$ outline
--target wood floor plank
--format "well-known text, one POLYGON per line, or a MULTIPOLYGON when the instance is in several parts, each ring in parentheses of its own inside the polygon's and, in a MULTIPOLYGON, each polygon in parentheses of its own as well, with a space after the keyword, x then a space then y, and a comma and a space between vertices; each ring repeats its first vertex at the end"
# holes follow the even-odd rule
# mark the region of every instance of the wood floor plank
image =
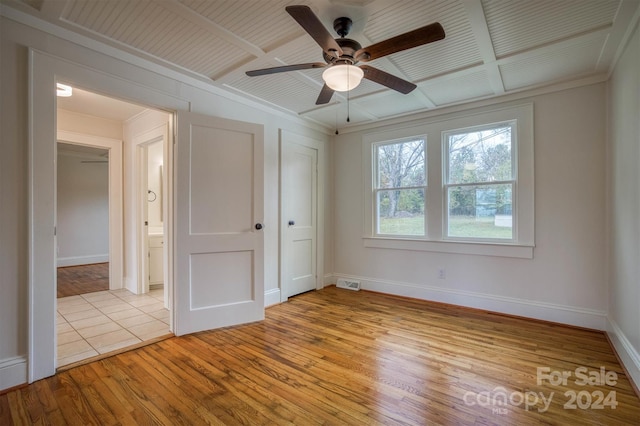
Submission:
POLYGON ((603 333, 594 331, 446 305, 367 292, 352 292, 331 287, 289 299, 287 303, 267 309, 265 321, 173 338, 71 369, 23 388, 0 395, 0 424, 89 424, 112 425, 146 424, 281 425, 419 425, 427 424, 460 425, 563 425, 567 424, 640 425, 640 402, 603 333), (615 394, 616 409, 566 408, 569 394, 581 395, 582 403, 596 399, 599 392, 615 394), (578 385, 575 376, 577 367, 596 373, 602 368, 618 376, 615 385, 578 385), (537 382, 539 367, 573 375, 566 383, 537 382), (538 396, 549 398, 548 407, 538 396))
POLYGON ((109 290, 109 263, 98 263, 94 264, 61 267, 57 268, 57 298, 61 298, 66 297, 94 292, 109 290))

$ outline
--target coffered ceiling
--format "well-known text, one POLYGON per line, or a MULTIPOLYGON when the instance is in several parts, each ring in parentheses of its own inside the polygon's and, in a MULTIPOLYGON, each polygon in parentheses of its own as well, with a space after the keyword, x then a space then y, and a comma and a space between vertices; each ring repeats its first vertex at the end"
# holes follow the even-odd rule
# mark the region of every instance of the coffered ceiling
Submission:
POLYGON ((433 22, 441 22, 447 36, 443 40, 373 60, 368 64, 417 84, 417 90, 404 95, 368 80, 349 93, 350 124, 360 124, 559 83, 597 77, 605 79, 633 26, 637 23, 640 0, 293 0, 11 0, 2 0, 3 4, 83 35, 185 73, 208 83, 330 128, 344 126, 347 113, 347 93, 335 93, 329 104, 319 106, 315 103, 322 85, 322 68, 256 77, 247 77, 245 71, 295 63, 324 62, 321 49, 285 10, 285 5, 307 4, 334 36, 332 24, 335 17, 348 16, 354 21, 349 37, 367 46, 433 22))

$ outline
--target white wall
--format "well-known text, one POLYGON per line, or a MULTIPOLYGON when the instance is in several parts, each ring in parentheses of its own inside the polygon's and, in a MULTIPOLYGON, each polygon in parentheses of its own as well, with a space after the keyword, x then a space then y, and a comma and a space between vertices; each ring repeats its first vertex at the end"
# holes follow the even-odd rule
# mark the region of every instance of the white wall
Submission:
MULTIPOLYGON (((605 268, 606 239, 605 228, 605 189, 606 91, 603 83, 524 98, 514 104, 532 102, 534 106, 535 194, 535 246, 533 259, 523 259, 364 247, 362 221, 366 211, 363 202, 362 142, 364 134, 376 131, 369 129, 337 136, 334 147, 334 276, 361 279, 363 288, 600 329, 604 329, 607 304, 605 268), (446 279, 438 279, 438 268, 446 268, 446 279)), ((387 131, 429 122, 430 117, 398 124, 378 129, 387 131)), ((449 110, 454 117, 497 107, 493 105, 473 110, 461 111, 449 110)))
MULTIPOLYGON (((265 177, 264 181, 265 217, 265 290, 270 292, 274 300, 279 300, 279 140, 280 130, 284 129, 319 141, 326 149, 330 138, 326 133, 295 118, 245 101, 214 88, 210 84, 117 52, 113 49, 74 35, 71 41, 63 40, 68 34, 61 30, 59 38, 2 16, 0 23, 1 60, 0 99, 2 110, 0 117, 1 132, 0 181, 0 274, 2 293, 0 300, 0 390, 26 382, 27 378, 28 296, 28 196, 28 131, 29 127, 28 104, 28 46, 55 58, 61 58, 65 69, 82 76, 84 88, 152 106, 176 105, 194 112, 225 118, 262 124, 265 132, 265 177), (103 76, 114 76, 119 83, 115 86, 107 87, 103 76), (123 87, 135 89, 127 91, 123 87)), ((125 152, 125 182, 131 171, 131 164, 126 164, 125 152)), ((124 193, 125 204, 131 200, 130 194, 124 193)))
POLYGON ((65 151, 58 148, 57 199, 57 266, 68 266, 109 261, 109 187, 108 164, 99 162, 107 159, 94 155, 82 155, 72 151, 65 151))
POLYGON ((617 351, 637 386, 640 387, 640 124, 640 31, 637 26, 634 34, 617 64, 609 83, 609 142, 608 162, 609 194, 609 277, 609 318, 608 332, 617 351))
POLYGON ((57 109, 57 128, 62 131, 66 131, 81 134, 89 135, 118 140, 123 140, 123 127, 122 122, 118 121, 79 113, 62 109, 57 109))
POLYGON ((161 228, 163 225, 162 207, 163 189, 162 180, 163 152, 163 145, 160 141, 152 144, 148 148, 148 189, 154 192, 148 195, 148 220, 150 230, 152 227, 161 228))

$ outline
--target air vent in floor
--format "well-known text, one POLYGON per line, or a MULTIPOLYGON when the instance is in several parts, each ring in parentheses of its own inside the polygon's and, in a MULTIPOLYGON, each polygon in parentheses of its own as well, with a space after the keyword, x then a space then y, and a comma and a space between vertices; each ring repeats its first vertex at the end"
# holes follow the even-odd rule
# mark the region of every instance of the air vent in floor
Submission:
POLYGON ((347 279, 338 279, 337 282, 337 287, 351 290, 358 291, 360 288, 360 281, 353 280, 347 279))

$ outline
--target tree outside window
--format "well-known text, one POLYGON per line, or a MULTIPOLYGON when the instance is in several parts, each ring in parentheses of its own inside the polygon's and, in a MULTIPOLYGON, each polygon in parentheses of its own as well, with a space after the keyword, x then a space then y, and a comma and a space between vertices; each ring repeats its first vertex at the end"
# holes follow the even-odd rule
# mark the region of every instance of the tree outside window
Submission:
POLYGON ((425 236, 425 203, 426 181, 425 154, 425 141, 421 139, 390 143, 375 145, 376 171, 375 194, 377 217, 376 226, 377 234, 390 235, 425 236))
POLYGON ((457 238, 514 239, 512 214, 515 174, 513 156, 513 122, 480 129, 461 132, 450 132, 445 135, 446 159, 446 170, 445 185, 447 200, 447 236, 457 238))

